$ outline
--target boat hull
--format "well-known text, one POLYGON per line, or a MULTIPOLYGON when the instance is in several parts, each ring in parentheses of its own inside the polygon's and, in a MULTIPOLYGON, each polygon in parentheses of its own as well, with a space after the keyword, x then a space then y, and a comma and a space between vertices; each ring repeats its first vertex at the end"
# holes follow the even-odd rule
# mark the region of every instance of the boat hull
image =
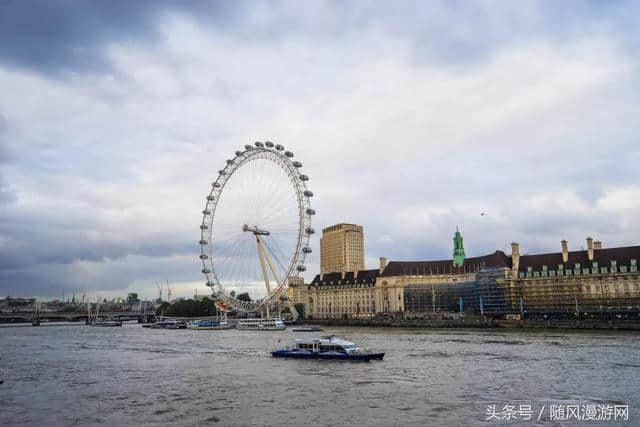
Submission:
POLYGON ((122 327, 122 322, 120 321, 97 321, 99 322, 94 322, 90 323, 91 326, 96 327, 122 327))
POLYGON ((273 357, 304 359, 320 359, 343 360, 361 361, 382 360, 385 354, 386 353, 359 353, 353 354, 329 351, 329 352, 298 351, 294 350, 276 350, 271 353, 273 357))
POLYGON ((227 330, 232 329, 232 325, 224 325, 222 326, 203 326, 201 327, 187 326, 187 329, 192 330, 227 330))
POLYGON ((316 327, 301 327, 297 328, 293 328, 292 331, 295 332, 322 332, 323 330, 322 328, 316 327))
POLYGON ((286 328, 285 326, 279 327, 250 327, 242 326, 244 327, 237 326, 236 329, 241 330, 253 330, 270 331, 281 330, 285 330, 286 328))

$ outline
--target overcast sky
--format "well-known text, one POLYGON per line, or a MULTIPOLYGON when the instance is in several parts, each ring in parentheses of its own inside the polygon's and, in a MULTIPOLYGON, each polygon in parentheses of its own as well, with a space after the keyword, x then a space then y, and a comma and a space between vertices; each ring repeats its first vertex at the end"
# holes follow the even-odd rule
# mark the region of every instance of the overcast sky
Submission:
MULTIPOLYGON (((200 213, 212 179, 234 151, 255 140, 282 142, 302 162, 314 193, 315 229, 343 221, 364 225, 368 267, 376 267, 379 255, 394 260, 440 259, 450 257, 456 224, 461 228, 468 257, 509 249, 512 241, 520 242, 522 254, 560 250, 560 239, 567 239, 571 249, 580 249, 588 235, 603 241, 605 247, 640 244, 640 2, 509 1, 291 2, 40 1, 0 0, 0 295, 58 297, 64 292, 115 297, 133 291, 156 297, 156 282, 169 280, 181 297, 205 291, 198 255, 200 213)), ((309 278, 318 270, 319 239, 315 238, 309 268, 309 278)))

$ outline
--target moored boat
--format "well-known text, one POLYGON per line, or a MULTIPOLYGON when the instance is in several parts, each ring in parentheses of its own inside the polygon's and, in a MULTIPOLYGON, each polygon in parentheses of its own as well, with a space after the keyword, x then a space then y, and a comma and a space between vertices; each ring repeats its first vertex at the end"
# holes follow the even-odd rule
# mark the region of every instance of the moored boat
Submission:
POLYGON ((101 320, 95 320, 90 322, 91 327, 92 326, 99 327, 121 327, 122 325, 122 321, 120 320, 112 320, 105 319, 101 320))
POLYGON ((226 321, 206 320, 195 320, 187 323, 187 329, 196 330, 222 330, 231 329, 233 326, 226 321))
POLYGON ((237 329, 256 330, 284 330, 286 327, 285 323, 279 318, 253 318, 251 319, 239 319, 236 326, 237 329))
POLYGON ((273 357, 308 359, 324 359, 347 360, 361 361, 382 360, 385 353, 381 352, 374 352, 360 349, 355 343, 337 338, 334 336, 325 336, 318 338, 306 338, 294 340, 296 346, 292 348, 287 347, 275 350, 271 353, 273 357))
POLYGON ((148 328, 155 329, 185 329, 187 326, 186 322, 179 320, 175 318, 171 318, 162 316, 156 320, 156 322, 151 324, 148 328))
POLYGON ((299 326, 301 327, 293 328, 292 331, 295 332, 319 332, 323 331, 323 329, 317 326, 299 326))

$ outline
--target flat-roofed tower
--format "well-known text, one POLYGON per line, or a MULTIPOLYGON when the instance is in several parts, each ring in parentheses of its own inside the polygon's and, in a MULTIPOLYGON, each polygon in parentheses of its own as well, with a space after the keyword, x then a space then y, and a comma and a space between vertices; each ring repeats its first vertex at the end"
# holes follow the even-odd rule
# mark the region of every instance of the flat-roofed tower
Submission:
POLYGON ((363 227, 358 225, 341 223, 324 228, 322 236, 320 240, 321 274, 336 272, 355 272, 365 269, 364 260, 364 240, 363 227))

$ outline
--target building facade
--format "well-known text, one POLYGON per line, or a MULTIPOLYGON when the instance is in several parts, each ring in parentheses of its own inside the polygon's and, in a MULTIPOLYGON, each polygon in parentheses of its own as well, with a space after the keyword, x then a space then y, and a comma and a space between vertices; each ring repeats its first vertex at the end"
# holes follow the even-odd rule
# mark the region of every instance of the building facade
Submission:
POLYGON ((323 229, 323 233, 320 242, 320 274, 324 274, 336 272, 356 272, 364 270, 364 240, 363 227, 358 225, 341 223, 323 229))
POLYGON ((491 277, 493 281, 500 279, 506 279, 509 271, 508 256, 499 250, 492 254, 484 256, 463 259, 459 260, 459 266, 455 266, 453 260, 423 261, 392 261, 387 264, 377 279, 375 289, 378 313, 415 313, 449 311, 460 303, 459 299, 463 296, 463 307, 473 307, 474 303, 469 301, 465 304, 466 293, 474 291, 481 278, 491 277))
POLYGON ((377 278, 375 287, 377 314, 400 314, 404 317, 414 317, 425 313, 458 312, 472 312, 480 315, 555 318, 640 316, 640 276, 638 270, 638 260, 640 256, 640 246, 604 249, 601 243, 587 237, 587 250, 569 251, 567 241, 561 241, 561 252, 521 256, 518 243, 512 243, 512 253, 509 257, 502 250, 486 256, 464 259, 460 267, 455 266, 454 260, 407 262, 390 262, 377 278))
POLYGON ((338 224, 324 229, 321 244, 321 272, 309 284, 297 283, 290 288, 289 297, 294 303, 303 304, 306 316, 319 319, 330 318, 339 319, 384 316, 410 318, 457 313, 470 313, 494 317, 531 318, 584 318, 640 317, 640 274, 638 270, 640 246, 622 247, 604 249, 602 243, 587 237, 587 250, 569 251, 567 241, 561 241, 561 252, 526 255, 520 255, 519 243, 512 243, 512 253, 508 255, 501 251, 478 257, 466 258, 461 234, 457 229, 453 241, 454 250, 451 259, 432 261, 390 261, 380 257, 379 270, 350 269, 349 265, 364 266, 362 227, 350 224, 338 224))
POLYGON ((375 285, 379 270, 362 270, 355 272, 335 272, 323 275, 317 275, 306 289, 307 304, 306 308, 309 317, 320 319, 332 318, 337 319, 360 318, 369 318, 374 316, 376 312, 375 297, 375 285))
POLYGON ((512 243, 511 270, 507 282, 509 288, 508 292, 514 307, 522 313, 535 313, 545 316, 565 317, 577 314, 592 316, 615 316, 640 315, 640 278, 638 270, 638 261, 640 257, 640 246, 622 247, 604 249, 601 242, 586 238, 587 250, 568 251, 568 241, 561 241, 561 252, 533 255, 520 255, 519 244, 512 243))

